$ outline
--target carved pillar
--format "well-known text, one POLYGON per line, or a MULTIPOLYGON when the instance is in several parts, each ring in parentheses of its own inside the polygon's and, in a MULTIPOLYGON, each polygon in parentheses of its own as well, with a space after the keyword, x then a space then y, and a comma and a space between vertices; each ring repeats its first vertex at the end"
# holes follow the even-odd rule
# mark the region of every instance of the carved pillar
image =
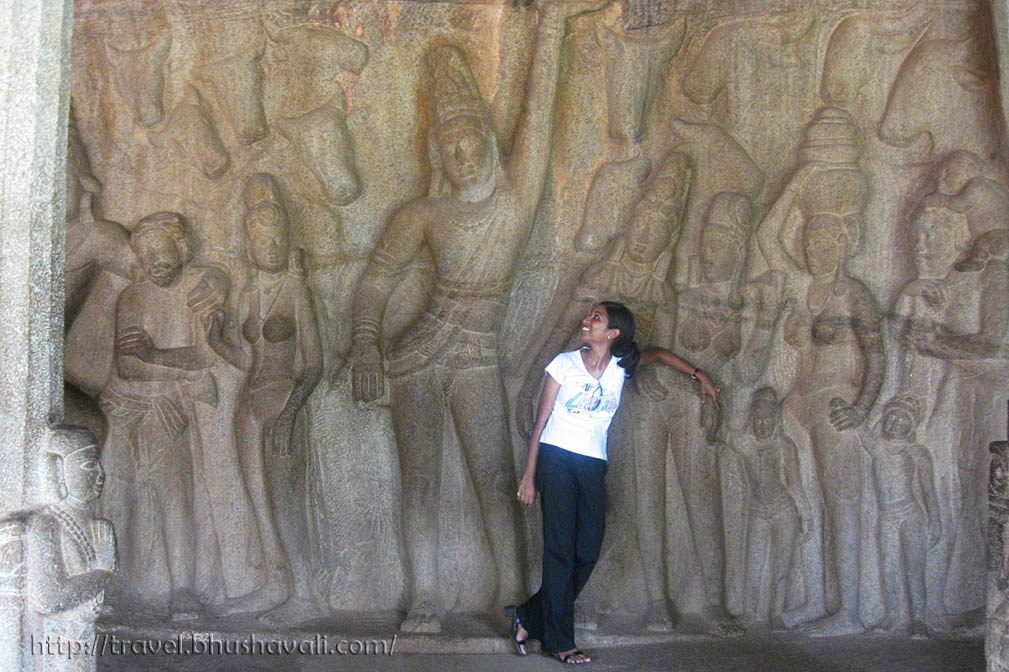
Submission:
MULTIPOLYGON (((0 3, 0 179, 0 363, 0 464, 4 465, 4 484, 0 491, 0 517, 37 500, 38 481, 29 469, 44 443, 49 423, 62 418, 62 309, 65 218, 65 164, 69 85, 70 42, 73 0, 5 0, 0 3)), ((17 523, 0 524, 0 656, 6 670, 31 669, 32 660, 22 653, 21 635, 24 606, 19 597, 22 559, 17 523)))

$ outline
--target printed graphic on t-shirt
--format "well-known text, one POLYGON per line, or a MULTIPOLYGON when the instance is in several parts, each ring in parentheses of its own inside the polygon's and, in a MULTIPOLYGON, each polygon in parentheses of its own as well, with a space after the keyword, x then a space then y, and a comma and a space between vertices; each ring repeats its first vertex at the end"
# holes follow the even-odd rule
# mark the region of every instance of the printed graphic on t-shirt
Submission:
POLYGON ((606 394, 599 382, 594 383, 585 383, 580 391, 567 400, 565 407, 568 412, 574 415, 613 414, 616 410, 619 400, 612 396, 606 394))

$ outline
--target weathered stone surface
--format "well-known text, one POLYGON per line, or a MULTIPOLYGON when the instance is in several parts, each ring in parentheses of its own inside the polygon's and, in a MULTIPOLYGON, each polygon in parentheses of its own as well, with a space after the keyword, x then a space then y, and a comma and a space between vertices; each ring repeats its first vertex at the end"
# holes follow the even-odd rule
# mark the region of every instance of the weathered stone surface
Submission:
MULTIPOLYGON (((80 392, 80 415, 105 436, 102 458, 111 476, 102 505, 138 511, 181 493, 177 515, 145 523, 151 538, 187 525, 199 543, 168 544, 181 568, 155 590, 122 573, 111 588, 125 610, 144 603, 183 615, 255 613, 280 626, 336 609, 405 610, 404 630, 435 632, 446 612, 478 611, 517 598, 536 576, 538 520, 515 509, 514 482, 544 361, 568 344, 579 314, 598 298, 618 298, 635 308, 643 345, 667 346, 708 371, 722 389, 721 413, 701 405, 689 379, 643 369, 611 434, 607 548, 579 608, 582 625, 598 624, 614 609, 641 614, 652 631, 676 627, 673 614, 701 615, 710 631, 724 636, 766 621, 825 635, 884 628, 945 633, 979 623, 985 598, 984 446, 1002 431, 1000 405, 1008 393, 1009 196, 996 42, 1004 32, 987 2, 692 2, 536 3, 79 0, 73 56, 73 102, 81 144, 71 146, 68 232, 85 240, 68 259, 67 381, 80 392), (190 227, 192 266, 178 268, 162 300, 133 301, 130 295, 158 284, 159 270, 127 245, 150 213, 178 212, 190 227), (166 358, 124 394, 130 359, 166 358), (151 320, 145 334, 118 325, 129 309, 151 320), (194 593, 185 608, 170 609, 175 588, 194 593)), ((121 524, 124 570, 144 556, 125 517, 121 524)))

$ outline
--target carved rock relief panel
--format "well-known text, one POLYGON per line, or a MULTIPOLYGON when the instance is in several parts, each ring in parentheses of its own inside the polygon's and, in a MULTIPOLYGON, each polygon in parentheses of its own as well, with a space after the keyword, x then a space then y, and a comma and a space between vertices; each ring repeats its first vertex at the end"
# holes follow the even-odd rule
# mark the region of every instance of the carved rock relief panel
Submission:
MULTIPOLYGON (((509 459, 518 469, 526 450, 514 414, 539 380, 542 352, 564 348, 587 277, 630 254, 630 240, 642 231, 671 230, 659 272, 624 264, 617 290, 652 307, 660 294, 674 315, 657 312, 647 345, 692 349, 730 393, 720 422, 699 415, 690 386, 658 381, 689 427, 666 448, 664 504, 667 530, 658 541, 669 561, 658 592, 680 611, 750 616, 832 632, 886 625, 946 630, 966 625, 983 602, 985 445, 1000 429, 994 403, 1005 396, 1007 175, 990 9, 986 2, 748 2, 725 4, 627 0, 567 20, 552 76, 533 56, 551 34, 525 3, 405 2, 134 2, 91 0, 76 3, 72 107, 90 163, 88 227, 105 221, 107 246, 120 245, 149 213, 177 212, 188 222, 194 275, 193 316, 222 310, 221 333, 242 345, 241 302, 267 262, 255 260, 245 187, 252 175, 271 174, 289 236, 286 272, 306 289, 322 355, 321 382, 290 411, 282 395, 275 410, 302 416, 290 448, 301 494, 283 505, 304 521, 288 592, 308 581, 323 598, 314 608, 390 609, 408 605, 412 572, 402 516, 401 464, 388 391, 365 405, 352 400, 353 352, 363 325, 379 334, 384 353, 424 323, 433 300, 466 307, 472 287, 446 287, 447 265, 464 241, 426 238, 398 266, 377 325, 359 321, 360 281, 408 204, 424 203, 438 172, 430 146, 441 142, 437 87, 424 59, 436 46, 455 45, 469 74, 454 83, 473 98, 489 149, 522 197, 513 208, 523 213, 515 258, 492 289, 501 311, 485 344, 479 317, 447 315, 473 333, 452 336, 456 361, 495 357, 509 420, 509 459), (930 459, 938 522, 905 519, 925 545, 925 614, 895 606, 919 596, 892 596, 892 512, 872 483, 882 442, 910 437, 885 427, 884 401, 914 396, 914 442, 930 459), (795 470, 761 473, 750 404, 754 392, 772 386, 782 410, 770 456, 795 453, 795 470), (674 151, 690 164, 684 203, 657 211, 663 225, 643 228, 639 202, 674 151), (763 487, 795 500, 794 548, 762 548, 745 541, 775 507, 758 502, 763 487), (841 442, 856 478, 834 493, 826 446, 841 442), (717 483, 719 506, 709 515, 689 510, 703 484, 717 483), (736 472, 688 461, 703 452, 733 456, 736 472), (841 542, 859 545, 856 567, 839 566, 832 554, 841 542), (879 600, 845 612, 873 576, 879 600), (758 575, 747 563, 772 557, 772 577, 758 575), (702 572, 712 554, 726 569, 715 577, 702 572)), ((443 610, 479 609, 494 599, 494 533, 476 500, 484 494, 453 422, 445 419, 440 454, 439 598, 443 610)), ((202 333, 197 340, 216 386, 217 406, 186 396, 208 460, 226 464, 233 488, 243 484, 241 434, 233 429, 249 374, 217 357, 202 333)), ((68 373, 92 355, 111 361, 114 307, 124 286, 142 278, 137 259, 124 266, 86 256, 98 279, 89 280, 68 331, 68 373)), ((622 608, 645 610, 655 583, 634 560, 616 559, 594 576, 589 595, 599 604, 623 594, 622 608)), ((636 413, 630 430, 614 433, 610 452, 651 450, 652 419, 636 413)), ((247 569, 248 581, 266 591, 283 572, 268 562, 247 569)), ((528 544, 526 569, 536 566, 536 515, 516 515, 528 544)), ((615 470, 613 492, 637 498, 633 469, 615 470)), ((83 375, 69 381, 96 398, 108 382, 83 375)), ((444 420, 451 396, 418 408, 444 420)), ((207 607, 224 608, 247 590, 206 598, 207 607)), ((903 474, 922 483, 923 463, 910 457, 903 474)), ((283 326, 263 324, 262 337, 282 344, 283 326)), ((628 403, 648 408, 649 382, 628 403)), ((458 218, 451 189, 439 211, 458 218)), ((287 361, 304 362, 300 336, 287 361)), ((654 609, 648 622, 661 630, 667 623, 654 609)), ((910 495, 925 508, 920 484, 910 495)), ((261 549, 262 534, 244 542, 261 549)))

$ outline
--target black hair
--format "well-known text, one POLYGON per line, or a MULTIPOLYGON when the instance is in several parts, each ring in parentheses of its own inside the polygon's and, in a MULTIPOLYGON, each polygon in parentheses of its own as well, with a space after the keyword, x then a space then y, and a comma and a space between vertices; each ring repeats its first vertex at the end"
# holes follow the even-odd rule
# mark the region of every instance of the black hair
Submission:
POLYGON ((632 313, 624 304, 612 301, 604 301, 599 304, 606 309, 608 320, 608 328, 617 329, 621 332, 611 347, 612 355, 618 357, 618 365, 625 369, 625 378, 630 378, 634 375, 640 359, 640 351, 634 339, 635 335, 635 321, 632 313))

